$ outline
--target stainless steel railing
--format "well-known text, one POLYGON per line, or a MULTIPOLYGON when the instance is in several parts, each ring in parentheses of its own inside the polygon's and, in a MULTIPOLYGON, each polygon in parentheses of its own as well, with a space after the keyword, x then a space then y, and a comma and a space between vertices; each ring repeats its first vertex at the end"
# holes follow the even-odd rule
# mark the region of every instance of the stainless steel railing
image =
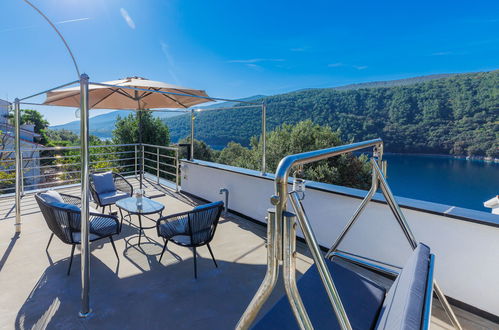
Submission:
MULTIPOLYGON (((278 278, 279 262, 283 263, 283 279, 286 293, 296 320, 301 329, 314 329, 312 324, 299 294, 296 283, 296 253, 295 249, 296 241, 296 219, 297 219, 313 258, 336 317, 342 329, 352 329, 349 319, 330 273, 326 265, 318 243, 300 199, 297 191, 288 192, 288 180, 291 169, 295 167, 366 148, 373 147, 372 168, 372 183, 371 188, 359 207, 326 256, 331 256, 380 186, 391 210, 412 248, 417 247, 417 242, 386 181, 385 174, 386 165, 382 163, 383 145, 381 138, 362 142, 287 156, 279 163, 275 178, 275 188, 276 194, 271 197, 271 203, 276 207, 268 211, 267 264, 267 271, 261 285, 247 308, 237 324, 237 329, 247 329, 255 319, 261 308, 272 292, 278 278), (295 214, 287 211, 287 201, 289 197, 295 214)), ((456 329, 461 328, 459 323, 444 295, 435 280, 433 287, 436 294, 456 329)))
MULTIPOLYGON (((169 147, 147 144, 110 144, 104 145, 89 146, 89 162, 91 170, 112 170, 126 176, 134 175, 138 177, 147 174, 154 176, 158 184, 162 178, 174 182, 177 192, 179 188, 179 147, 169 147)), ((21 149, 21 160, 22 168, 21 175, 22 188, 21 195, 27 191, 80 183, 81 177, 80 146, 69 146, 67 147, 36 147, 32 149, 21 149)), ((15 150, 3 149, 0 153, 0 196, 15 192, 15 150)))

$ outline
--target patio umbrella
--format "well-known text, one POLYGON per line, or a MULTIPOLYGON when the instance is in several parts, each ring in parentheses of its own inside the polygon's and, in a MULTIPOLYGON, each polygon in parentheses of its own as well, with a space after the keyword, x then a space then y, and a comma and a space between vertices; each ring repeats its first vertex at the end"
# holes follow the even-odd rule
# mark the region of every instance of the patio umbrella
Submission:
MULTIPOLYGON (((154 81, 139 77, 131 77, 120 80, 109 81, 98 84, 89 84, 89 109, 108 109, 139 110, 165 108, 188 108, 195 105, 213 100, 209 98, 205 91, 187 88, 162 82, 154 81)), ((48 92, 44 104, 71 107, 80 107, 80 86, 68 88, 48 92)), ((141 120, 141 112, 139 112, 139 143, 142 143, 141 120)), ((142 189, 142 174, 140 177, 140 186, 142 189)))

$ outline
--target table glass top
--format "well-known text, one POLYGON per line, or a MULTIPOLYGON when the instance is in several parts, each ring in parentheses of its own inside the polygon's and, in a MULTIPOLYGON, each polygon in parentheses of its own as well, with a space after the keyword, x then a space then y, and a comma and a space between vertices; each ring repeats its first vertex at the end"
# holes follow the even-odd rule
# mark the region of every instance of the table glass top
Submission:
POLYGON ((138 204, 138 199, 135 197, 130 197, 121 199, 116 202, 116 206, 122 209, 132 213, 139 213, 143 214, 159 212, 164 209, 164 205, 160 203, 145 197, 142 197, 142 205, 138 204))

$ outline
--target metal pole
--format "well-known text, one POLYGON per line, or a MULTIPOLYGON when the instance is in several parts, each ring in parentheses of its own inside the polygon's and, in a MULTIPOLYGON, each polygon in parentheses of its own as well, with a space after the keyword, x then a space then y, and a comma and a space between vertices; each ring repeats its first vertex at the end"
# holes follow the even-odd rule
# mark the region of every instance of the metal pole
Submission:
POLYGON ((175 180, 176 186, 176 192, 179 192, 179 152, 178 148, 176 149, 175 150, 175 162, 176 178, 176 182, 175 180))
POLYGON ((194 121, 195 119, 194 110, 191 110, 191 136, 190 140, 191 144, 191 148, 190 153, 191 151, 190 159, 193 160, 194 160, 194 121))
POLYGON ((91 312, 89 295, 90 289, 90 260, 89 237, 89 155, 89 110, 88 106, 89 88, 88 82, 89 78, 86 74, 82 74, 80 81, 80 111, 81 115, 80 124, 81 156, 81 279, 82 283, 81 300, 81 310, 79 314, 80 318, 89 316, 91 312))
POLYGON ((276 213, 274 209, 269 209, 267 219, 267 268, 265 276, 258 290, 238 322, 235 329, 248 329, 256 318, 261 308, 272 292, 277 280, 279 268, 279 261, 278 246, 280 242, 277 227, 276 213))
POLYGON ((142 157, 141 164, 139 182, 140 180, 140 188, 142 191, 143 187, 144 167, 145 163, 144 158, 144 146, 142 143, 142 111, 139 110, 137 114, 138 116, 139 122, 138 120, 139 139, 140 147, 141 145, 142 157))
POLYGON ((14 102, 15 116, 15 171, 16 175, 15 186, 15 208, 16 216, 15 225, 16 227, 15 231, 17 234, 21 234, 21 206, 22 176, 22 160, 21 155, 20 130, 20 107, 19 100, 17 97, 14 102))
POLYGON ((261 170, 261 174, 264 175, 266 174, 266 110, 267 106, 265 102, 262 105, 262 159, 261 170))
MULTIPOLYGON (((24 167, 23 163, 24 163, 22 150, 21 149, 20 156, 20 162, 21 170, 20 175, 21 181, 20 179, 21 185, 21 197, 24 197, 25 193, 24 192, 24 173, 23 169, 24 167)), ((29 165, 29 160, 28 163, 29 165)))
MULTIPOLYGON (((336 250, 341 242, 353 225, 357 220, 376 192, 378 188, 378 181, 377 174, 373 166, 372 171, 372 180, 371 187, 368 193, 359 206, 352 217, 343 230, 336 240, 326 254, 326 258, 330 257, 336 250)), ((371 163, 376 161, 375 158, 371 158, 371 163)))
POLYGON ((137 159, 137 146, 135 143, 134 148, 134 170, 135 176, 137 179, 138 172, 137 168, 138 164, 137 159))
MULTIPOLYGON (((326 291, 338 321, 340 325, 341 329, 352 329, 352 328, 338 292, 332 278, 321 252, 320 253, 319 245, 311 227, 308 219, 301 202, 298 197, 296 192, 292 192, 290 195, 290 200, 294 210, 295 210, 298 220, 307 244, 312 254, 313 259, 326 291)), ((290 271, 294 274, 296 271, 296 267, 293 267, 290 271)), ((301 312, 307 315, 307 314, 303 306, 301 312)), ((295 231, 289 234, 296 235, 295 231)), ((294 235, 292 239, 296 239, 294 235)))
POLYGON ((300 328, 301 329, 314 329, 305 309, 296 284, 296 218, 295 214, 285 211, 284 210, 282 221, 282 233, 283 255, 283 277, 285 289, 293 313, 300 328))
POLYGON ((159 164, 160 160, 159 153, 159 148, 157 148, 157 182, 159 185, 160 171, 159 164))

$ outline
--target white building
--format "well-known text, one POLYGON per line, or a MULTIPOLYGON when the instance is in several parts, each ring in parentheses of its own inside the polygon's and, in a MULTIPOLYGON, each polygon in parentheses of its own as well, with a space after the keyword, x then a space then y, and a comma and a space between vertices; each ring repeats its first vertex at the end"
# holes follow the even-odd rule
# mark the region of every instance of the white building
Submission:
MULTIPOLYGON (((29 189, 36 189, 36 185, 40 182, 40 163, 39 159, 40 155, 40 150, 43 146, 37 143, 35 139, 41 136, 34 132, 34 125, 30 124, 21 125, 21 146, 23 161, 24 186, 29 186, 29 189)), ((15 168, 15 129, 9 121, 9 107, 10 103, 0 99, 0 170, 4 173, 13 173, 15 168)), ((0 182, 0 194, 10 192, 6 181, 0 182)))

